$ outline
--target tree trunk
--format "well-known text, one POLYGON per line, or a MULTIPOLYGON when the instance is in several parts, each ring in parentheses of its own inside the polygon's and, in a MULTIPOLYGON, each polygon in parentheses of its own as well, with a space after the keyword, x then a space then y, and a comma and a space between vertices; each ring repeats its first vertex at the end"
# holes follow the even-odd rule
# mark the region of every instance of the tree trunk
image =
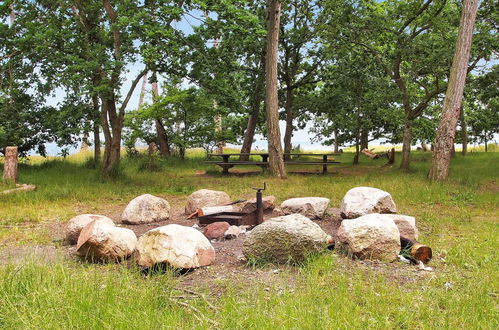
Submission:
POLYGON ((105 147, 102 172, 104 176, 109 177, 115 175, 120 163, 121 140, 123 121, 121 117, 117 115, 114 95, 110 97, 102 99, 103 106, 102 109, 102 123, 105 139, 105 147))
POLYGON ((362 150, 364 149, 368 149, 368 141, 369 133, 367 129, 363 128, 361 129, 360 144, 360 149, 362 150))
POLYGON ((99 125, 98 121, 94 121, 93 124, 94 145, 94 159, 95 163, 98 163, 100 161, 101 155, 101 151, 100 132, 99 125))
POLYGON ((281 6, 280 0, 268 0, 268 13, 266 67, 266 101, 267 123, 267 132, 269 159, 269 166, 271 174, 279 178, 286 178, 286 174, 284 164, 279 125, 278 108, 278 92, 277 69, 277 62, 279 38, 281 6))
POLYGON ((437 132, 435 147, 432 159, 432 165, 429 174, 430 180, 435 180, 442 181, 447 179, 451 153, 451 148, 454 142, 455 133, 460 111, 465 82, 467 74, 468 64, 472 41, 473 28, 477 10, 478 0, 464 0, 463 7, 459 28, 456 49, 453 61, 451 71, 440 122, 437 132))
POLYGON ((403 135, 403 139, 402 158, 400 168, 406 171, 410 170, 409 169, 410 161, 410 155, 412 140, 412 136, 413 120, 411 119, 406 119, 405 122, 404 130, 403 135))
POLYGON ((284 146, 285 160, 290 160, 290 154, 292 150, 292 141, 291 141, 293 133, 293 121, 294 117, 293 110, 294 96, 294 92, 292 88, 288 86, 286 89, 286 101, 285 105, 286 123, 284 139, 284 146))
POLYGON ((101 146, 100 135, 99 122, 97 118, 99 118, 99 100, 97 95, 93 95, 92 98, 93 113, 96 119, 93 120, 93 124, 94 146, 94 160, 96 164, 100 161, 101 155, 101 146))
POLYGON ((13 182, 17 182, 18 176, 18 146, 10 146, 5 148, 4 168, 3 171, 3 180, 13 182))
POLYGON ((159 147, 160 155, 163 157, 167 157, 171 155, 171 152, 168 140, 166 131, 162 122, 160 119, 155 119, 155 126, 158 137, 159 143, 160 149, 159 147))
POLYGON ((423 152, 427 152, 431 150, 430 149, 427 144, 423 141, 421 141, 421 148, 423 152))
MULTIPOLYGON (((157 137, 159 144, 159 149, 161 157, 167 157, 171 155, 170 149, 167 136, 166 131, 162 122, 160 118, 155 118, 155 126, 157 137)), ((151 85, 153 101, 155 104, 158 100, 159 96, 159 92, 156 72, 154 72, 152 76, 152 80, 151 85)))
POLYGON ((487 132, 485 132, 484 138, 485 148, 485 152, 488 152, 488 145, 487 132))
MULTIPOLYGON (((215 132, 216 136, 220 136, 221 135, 223 131, 222 122, 222 118, 221 114, 217 113, 214 118, 215 126, 215 132)), ((224 149, 225 143, 222 139, 218 139, 217 143, 216 144, 217 149, 217 153, 221 154, 224 153, 224 149)), ((218 105, 217 101, 214 101, 213 104, 215 110, 218 109, 218 105)))
POLYGON ((338 153, 339 151, 339 145, 338 136, 338 132, 336 129, 333 131, 334 137, 334 153, 338 153))
POLYGON ((467 155, 468 143, 468 138, 467 125, 464 113, 464 108, 461 104, 460 111, 460 118, 461 130, 462 150, 462 155, 465 156, 467 155))
POLYGON ((143 77, 139 98, 137 110, 140 110, 142 107, 145 95, 147 83, 147 72, 143 77))
MULTIPOLYGON (((264 91, 265 80, 265 49, 263 49, 261 53, 260 62, 260 71, 258 75, 255 80, 254 90, 253 91, 251 105, 251 111, 250 115, 248 119, 247 127, 245 131, 244 138, 242 146, 240 153, 250 153, 258 120, 262 98, 262 95, 264 91)), ((239 161, 245 161, 249 160, 249 156, 240 156, 239 161)))

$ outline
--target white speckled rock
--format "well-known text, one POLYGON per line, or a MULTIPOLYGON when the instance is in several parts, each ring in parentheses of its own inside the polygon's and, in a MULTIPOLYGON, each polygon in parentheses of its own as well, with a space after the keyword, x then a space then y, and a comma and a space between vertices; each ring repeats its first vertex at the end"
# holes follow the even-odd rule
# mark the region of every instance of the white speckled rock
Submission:
POLYGON ((165 199, 148 194, 143 194, 133 199, 126 207, 122 214, 122 219, 123 223, 132 224, 142 224, 163 221, 169 219, 170 205, 165 199))
POLYGON ((419 236, 419 232, 416 225, 416 219, 411 216, 395 214, 388 214, 384 215, 391 218, 397 226, 399 230, 400 235, 413 240, 417 240, 419 236))
POLYGON ((398 228, 390 217, 383 214, 369 214, 358 218, 347 220, 343 220, 337 232, 336 247, 344 250, 351 256, 363 259, 375 259, 390 262, 396 260, 401 248, 400 243, 400 234, 398 228))
POLYGON ((143 267, 150 267, 160 263, 165 263, 175 268, 186 269, 190 269, 210 265, 215 261, 215 250, 207 238, 200 232, 192 227, 188 227, 175 224, 171 224, 150 230, 140 237, 138 243, 138 249, 140 256, 138 264, 143 267))
POLYGON ((299 198, 293 198, 286 200, 282 203, 280 207, 282 211, 286 214, 300 214, 311 219, 319 219, 323 218, 325 212, 328 207, 330 200, 326 198, 318 197, 303 197, 299 198))
POLYGON ((128 257, 134 252, 137 242, 136 234, 131 229, 122 228, 107 224, 101 221, 92 221, 83 228, 78 238, 77 249, 78 254, 88 260, 97 262, 108 261, 117 261, 128 257))
POLYGON ((299 214, 294 214, 285 216, 273 218, 257 226, 250 231, 247 238, 243 244, 243 253, 249 259, 261 260, 271 262, 281 263, 294 262, 301 262, 310 254, 321 252, 327 245, 330 238, 319 226, 304 216, 299 214))
POLYGON ((89 223, 93 221, 99 221, 105 223, 109 225, 114 226, 114 222, 109 218, 105 216, 101 215, 89 214, 83 214, 76 216, 69 220, 67 227, 66 238, 66 243, 73 245, 77 243, 81 230, 89 223))
POLYGON ((200 208, 208 206, 215 206, 227 204, 231 202, 230 198, 228 194, 222 191, 217 191, 206 189, 202 189, 192 193, 188 198, 187 204, 185 208, 185 214, 191 214, 195 212, 200 208))
POLYGON ((364 215, 372 213, 397 213, 396 206, 391 195, 387 192, 376 188, 366 187, 356 187, 349 190, 344 197, 341 206, 341 214, 343 218, 357 218, 364 215))

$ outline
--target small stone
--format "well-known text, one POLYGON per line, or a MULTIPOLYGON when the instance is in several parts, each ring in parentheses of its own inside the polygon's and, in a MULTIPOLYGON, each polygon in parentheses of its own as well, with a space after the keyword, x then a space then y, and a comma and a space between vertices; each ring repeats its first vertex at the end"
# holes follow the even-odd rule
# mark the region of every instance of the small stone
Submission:
MULTIPOLYGON (((241 227, 237 226, 230 226, 224 234, 225 239, 234 239, 236 238, 243 233, 241 227)), ((244 230, 245 232, 245 229, 244 230)))
POLYGON ((225 232, 229 229, 230 225, 228 222, 215 222, 206 226, 203 232, 205 236, 209 239, 218 239, 224 237, 225 232))

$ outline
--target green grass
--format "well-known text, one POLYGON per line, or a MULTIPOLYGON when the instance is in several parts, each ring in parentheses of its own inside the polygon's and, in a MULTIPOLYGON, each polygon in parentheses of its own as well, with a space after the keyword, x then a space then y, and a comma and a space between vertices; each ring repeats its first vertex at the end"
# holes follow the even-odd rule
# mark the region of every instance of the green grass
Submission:
MULTIPOLYGON (((339 173, 325 176, 292 174, 283 182, 265 175, 223 176, 218 168, 203 163, 201 152, 192 152, 186 160, 171 159, 158 161, 159 171, 144 171, 144 158, 124 159, 122 174, 115 181, 101 181, 97 170, 84 165, 88 155, 73 155, 65 161, 57 159, 44 160, 35 158, 20 166, 20 182, 38 185, 37 191, 0 196, 0 253, 14 249, 19 245, 53 245, 47 224, 66 221, 78 213, 119 214, 130 199, 142 193, 150 193, 167 198, 174 207, 182 207, 189 193, 202 188, 225 190, 234 199, 254 197, 251 188, 267 181, 269 195, 275 195, 279 202, 291 197, 320 196, 331 198, 331 206, 338 206, 345 192, 356 185, 373 186, 392 193, 400 213, 416 216, 421 234, 419 239, 433 248, 435 257, 431 264, 435 272, 419 272, 414 267, 399 263, 390 264, 362 263, 332 252, 312 259, 302 266, 280 268, 280 273, 259 278, 233 277, 204 282, 194 289, 203 292, 216 308, 212 309, 204 299, 179 300, 171 297, 184 294, 176 289, 184 278, 170 274, 143 276, 137 269, 119 265, 89 265, 61 258, 48 264, 42 260, 6 261, 0 268, 0 328, 64 329, 199 328, 217 327, 242 329, 261 328, 330 329, 336 328, 423 329, 445 328, 498 329, 499 268, 497 263, 499 206, 498 172, 499 154, 474 152, 463 158, 459 153, 452 161, 449 182, 430 184, 425 180, 432 154, 413 152, 412 172, 403 174, 396 165, 392 168, 380 167, 385 162, 362 158, 359 166, 350 166, 352 154, 346 153, 340 157, 344 164, 331 169, 339 173), (178 303, 186 302, 193 308, 178 303)), ((272 266, 264 266, 258 271, 271 274, 272 266)), ((57 247, 62 254, 65 248, 57 247)))

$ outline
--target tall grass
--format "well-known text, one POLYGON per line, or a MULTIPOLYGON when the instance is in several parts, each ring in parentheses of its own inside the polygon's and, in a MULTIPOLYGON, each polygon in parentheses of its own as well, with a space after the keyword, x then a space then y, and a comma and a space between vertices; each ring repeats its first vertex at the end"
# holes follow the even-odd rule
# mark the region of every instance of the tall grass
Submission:
MULTIPOLYGON (((0 268, 0 328, 43 329, 215 328, 276 328, 321 329, 349 328, 410 329, 461 328, 498 329, 499 268, 497 264, 499 204, 497 167, 499 155, 495 153, 471 153, 466 157, 456 154, 452 161, 449 181, 445 183, 430 183, 425 179, 431 161, 429 153, 414 152, 411 173, 403 173, 397 166, 381 167, 385 162, 362 158, 359 166, 350 166, 353 155, 347 152, 340 157, 344 162, 326 176, 292 174, 284 181, 260 174, 223 176, 217 168, 203 162, 203 154, 198 151, 184 160, 174 159, 158 160, 159 171, 148 171, 143 168, 144 158, 123 158, 121 177, 110 181, 101 181, 98 170, 85 165, 88 155, 74 155, 63 161, 59 159, 42 160, 35 158, 20 167, 20 182, 37 184, 38 191, 0 196, 0 259, 5 261, 0 268), (178 276, 169 273, 145 276, 136 269, 120 265, 88 265, 62 257, 50 262, 38 259, 6 261, 1 254, 20 245, 54 244, 44 225, 54 222, 64 222, 77 213, 99 213, 116 217, 131 198, 143 193, 151 193, 166 198, 175 207, 182 207, 191 192, 203 188, 224 190, 234 199, 254 197, 253 186, 260 186, 264 180, 269 185, 265 195, 275 195, 279 202, 291 197, 308 196, 323 196, 331 199, 331 206, 338 206, 346 190, 359 185, 376 187, 391 192, 400 213, 416 216, 421 234, 419 239, 433 248, 435 256, 431 264, 433 272, 423 272, 402 263, 386 264, 352 261, 333 252, 312 259, 303 266, 284 267, 275 275, 272 265, 250 271, 246 266, 235 267, 236 274, 213 267, 205 272, 206 278, 199 283, 190 281, 190 275, 178 276), (186 285, 205 294, 216 309, 201 298, 193 299, 173 298, 185 294, 177 290, 180 285, 186 285)), ((65 248, 58 248, 63 255, 65 248)))

